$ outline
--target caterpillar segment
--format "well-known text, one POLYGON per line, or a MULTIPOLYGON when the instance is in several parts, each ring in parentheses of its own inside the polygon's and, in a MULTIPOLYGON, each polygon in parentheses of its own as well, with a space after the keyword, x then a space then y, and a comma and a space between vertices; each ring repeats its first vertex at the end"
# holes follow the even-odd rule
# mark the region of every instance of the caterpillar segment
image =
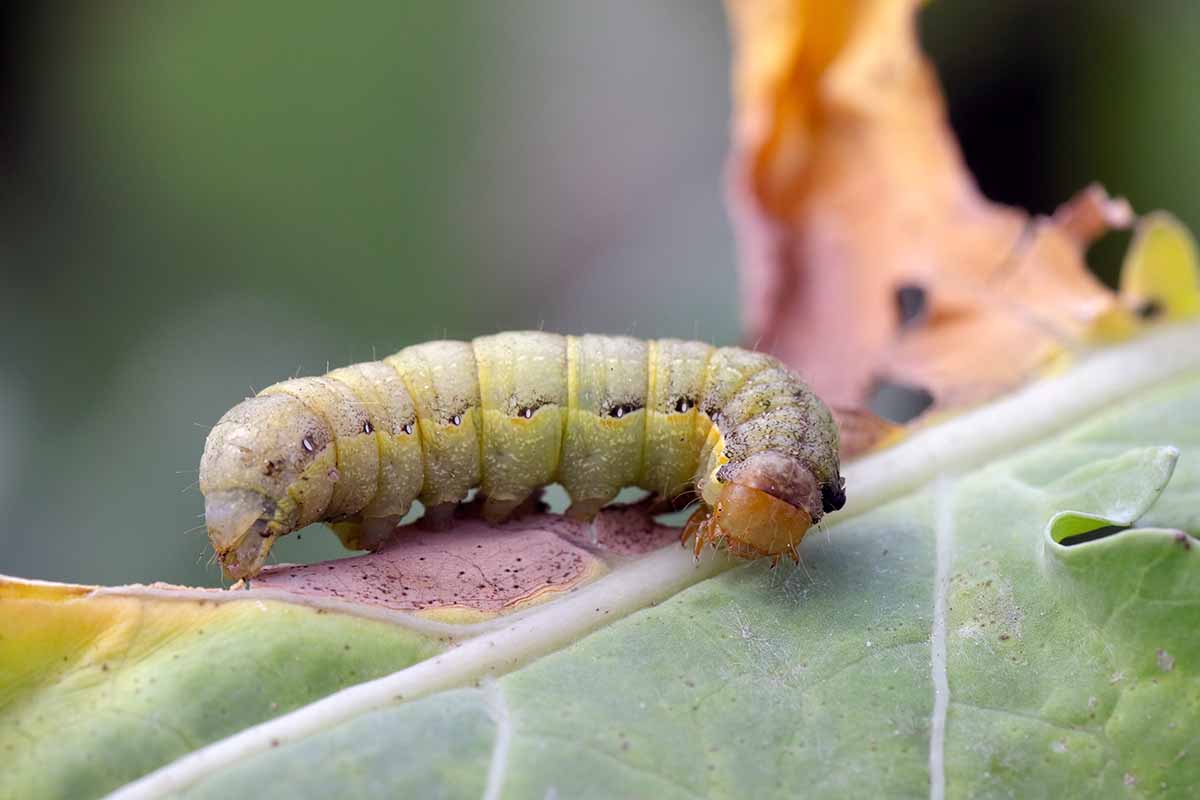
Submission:
POLYGON ((759 353, 671 339, 643 341, 626 337, 516 332, 483 337, 470 342, 440 341, 412 346, 384 359, 340 368, 320 377, 292 379, 270 387, 227 412, 208 435, 199 471, 208 535, 225 573, 237 579, 259 572, 277 538, 314 522, 328 522, 349 549, 378 549, 391 535, 414 501, 420 500, 433 524, 447 521, 472 489, 480 490, 484 518, 497 524, 531 503, 546 484, 559 482, 571 497, 570 516, 589 520, 625 486, 646 488, 664 506, 695 498, 700 504, 681 534, 699 550, 706 544, 722 544, 743 558, 797 556, 796 547, 811 526, 846 502, 838 462, 838 433, 829 411, 808 387, 775 359, 759 353))

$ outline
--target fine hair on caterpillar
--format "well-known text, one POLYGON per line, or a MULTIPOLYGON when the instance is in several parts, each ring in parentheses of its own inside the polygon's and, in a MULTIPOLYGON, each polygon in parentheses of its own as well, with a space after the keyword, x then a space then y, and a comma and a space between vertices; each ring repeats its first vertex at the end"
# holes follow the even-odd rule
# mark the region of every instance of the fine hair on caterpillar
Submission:
POLYGON ((560 483, 572 499, 568 515, 589 520, 625 486, 644 488, 663 504, 694 499, 699 505, 681 533, 684 541, 694 537, 697 554, 705 543, 722 544, 739 557, 799 558, 795 547, 824 514, 841 508, 846 499, 838 459, 838 430, 826 406, 801 380, 771 356, 743 349, 670 339, 645 341, 623 336, 565 336, 533 331, 501 333, 467 342, 437 341, 412 346, 383 359, 336 369, 321 377, 295 378, 270 386, 226 412, 207 437, 199 477, 209 538, 225 574, 239 579, 258 574, 277 538, 317 521, 329 523, 347 548, 371 550, 383 545, 416 499, 434 522, 447 520, 472 490, 478 489, 485 519, 502 523, 547 484, 560 483))

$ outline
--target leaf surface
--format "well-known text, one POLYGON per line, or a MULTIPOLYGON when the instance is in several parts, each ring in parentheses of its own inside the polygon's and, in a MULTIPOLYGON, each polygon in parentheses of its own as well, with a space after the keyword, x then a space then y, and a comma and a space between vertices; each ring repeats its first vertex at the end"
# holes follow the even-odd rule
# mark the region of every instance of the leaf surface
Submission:
POLYGON ((280 798, 297 787, 277 778, 324 754, 352 749, 356 754, 322 777, 331 791, 365 795, 395 749, 420 748, 421 776, 397 775, 395 785, 429 791, 428 772, 475 780, 453 796, 470 796, 490 781, 505 796, 795 796, 926 795, 936 770, 952 795, 1064 796, 1093 790, 1107 796, 1140 786, 1142 795, 1182 796, 1200 777, 1189 750, 1196 745, 1200 712, 1200 544, 1181 531, 1136 527, 1161 500, 1170 504, 1200 501, 1193 456, 1180 465, 1179 449, 1200 451, 1200 374, 1143 393, 1041 444, 961 476, 946 475, 918 492, 831 527, 797 568, 737 567, 494 681, 364 713, 288 746, 238 761, 234 769, 196 784, 197 796, 221 796, 246 785, 270 785, 280 798), (1105 525, 1136 526, 1101 539, 1073 545, 1058 544, 1054 529, 1080 514, 1105 525), (453 721, 438 740, 419 741, 430 720, 453 721), (938 707, 938 679, 948 688, 945 706, 938 707), (1173 445, 1145 445, 1147 433, 1173 445))
POLYGON ((1200 563, 1196 509, 1200 504, 1200 327, 1178 326, 1098 354, 1062 376, 916 434, 898 446, 851 465, 849 476, 863 490, 844 515, 812 536, 797 567, 736 564, 713 552, 698 564, 675 545, 626 562, 558 597, 487 619, 455 622, 351 603, 329 607, 276 587, 225 593, 150 587, 100 590, 9 581, 2 641, 4 748, 16 766, 0 777, 0 796, 85 796, 132 781, 117 796, 294 794, 473 796, 793 796, 797 793, 924 795, 940 780, 948 793, 1049 796, 1081 789, 1175 797, 1200 778, 1190 753, 1200 735, 1200 563))
POLYGON ((0 797, 93 797, 212 741, 270 717, 283 714, 348 685, 367 680, 429 657, 444 647, 436 639, 396 626, 287 603, 218 591, 111 593, 91 588, 5 579, 0 585, 0 743, 6 766, 0 773, 0 797))

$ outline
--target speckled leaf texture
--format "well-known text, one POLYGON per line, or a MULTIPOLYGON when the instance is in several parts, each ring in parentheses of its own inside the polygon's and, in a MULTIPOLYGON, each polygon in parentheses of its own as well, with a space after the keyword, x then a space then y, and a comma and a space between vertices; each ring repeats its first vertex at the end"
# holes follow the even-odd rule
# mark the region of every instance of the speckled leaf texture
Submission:
POLYGON ((224 592, 218 597, 163 588, 97 590, 9 580, 4 585, 0 654, 0 797, 358 797, 536 798, 551 797, 1189 797, 1200 783, 1200 375, 1200 326, 1175 325, 1100 353, 1065 374, 913 435, 907 442, 849 466, 859 500, 806 541, 799 566, 734 563, 713 552, 697 564, 675 545, 640 556, 575 590, 508 615, 466 623, 313 604, 310 597, 224 592))

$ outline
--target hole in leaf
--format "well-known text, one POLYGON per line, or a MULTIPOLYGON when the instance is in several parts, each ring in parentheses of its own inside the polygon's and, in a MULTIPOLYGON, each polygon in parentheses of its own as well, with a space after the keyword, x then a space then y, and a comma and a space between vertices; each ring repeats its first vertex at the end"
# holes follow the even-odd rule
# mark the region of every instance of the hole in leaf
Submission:
POLYGON ((1058 541, 1058 543, 1065 546, 1069 546, 1081 544, 1109 537, 1130 529, 1131 526, 1111 525, 1096 528, 1092 530, 1067 536, 1058 541))

